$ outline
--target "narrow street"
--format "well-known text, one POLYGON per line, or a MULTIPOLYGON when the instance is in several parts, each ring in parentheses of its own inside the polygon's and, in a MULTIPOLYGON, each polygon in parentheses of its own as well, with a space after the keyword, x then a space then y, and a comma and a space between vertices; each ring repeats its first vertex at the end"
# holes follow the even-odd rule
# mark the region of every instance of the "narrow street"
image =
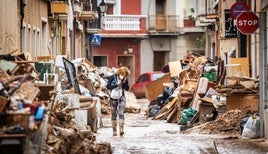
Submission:
POLYGON ((268 152, 268 145, 266 140, 262 139, 243 140, 226 136, 212 135, 190 134, 184 134, 180 132, 180 126, 176 124, 166 123, 165 121, 146 119, 145 112, 148 106, 148 100, 144 99, 138 100, 141 107, 141 111, 139 114, 127 113, 125 115, 126 119, 125 130, 125 135, 121 137, 119 136, 112 136, 112 131, 110 119, 109 115, 102 118, 103 127, 98 129, 97 136, 97 142, 101 141, 110 142, 112 147, 112 152, 115 154, 174 154, 176 153, 191 154, 201 153, 202 154, 214 154, 219 153, 223 154, 236 153, 259 154, 263 153, 264 154, 268 152))

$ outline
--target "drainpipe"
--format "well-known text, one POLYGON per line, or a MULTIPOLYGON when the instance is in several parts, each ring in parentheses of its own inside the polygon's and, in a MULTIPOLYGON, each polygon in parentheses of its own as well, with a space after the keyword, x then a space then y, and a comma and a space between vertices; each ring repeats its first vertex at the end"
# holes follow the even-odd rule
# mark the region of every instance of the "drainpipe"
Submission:
MULTIPOLYGON (((257 43, 256 45, 257 41, 257 35, 255 31, 254 36, 254 61, 256 64, 257 60, 257 43)), ((257 73, 257 65, 255 65, 254 68, 253 77, 255 77, 256 79, 257 73)), ((254 13, 256 13, 256 0, 254 0, 254 13)))
POLYGON ((23 26, 24 12, 24 8, 26 5, 24 0, 20 0, 20 18, 21 16, 20 21, 20 52, 23 50, 22 47, 23 31, 23 26))

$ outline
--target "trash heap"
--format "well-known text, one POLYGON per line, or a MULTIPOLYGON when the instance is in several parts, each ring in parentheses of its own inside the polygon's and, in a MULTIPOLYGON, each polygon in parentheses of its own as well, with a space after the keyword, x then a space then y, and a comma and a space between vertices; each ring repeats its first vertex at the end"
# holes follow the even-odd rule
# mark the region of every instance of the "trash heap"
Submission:
MULTIPOLYGON (((0 137, 7 138, 6 136, 10 136, 27 141, 20 144, 27 143, 23 149, 28 153, 60 153, 111 153, 111 148, 110 143, 96 143, 96 138, 95 134, 98 128, 102 127, 102 114, 111 114, 109 103, 109 93, 106 87, 106 83, 109 76, 113 75, 116 69, 104 67, 98 68, 85 58, 81 58, 70 61, 63 56, 51 57, 53 56, 46 56, 38 60, 31 60, 30 56, 25 53, 12 53, 0 56, 0 114, 1 118, 0 127, 0 137)), ((140 109, 133 93, 126 93, 128 99, 133 102, 126 105, 126 112, 139 113, 140 109)))
POLYGON ((258 100, 259 96, 258 87, 258 79, 249 78, 245 74, 247 68, 244 68, 247 64, 243 58, 237 58, 231 59, 232 64, 224 64, 224 61, 218 58, 213 60, 192 52, 191 52, 179 61, 169 62, 168 67, 169 68, 165 76, 146 85, 146 98, 148 98, 150 102, 148 109, 146 112, 148 117, 157 120, 166 120, 167 122, 180 124, 181 131, 187 130, 195 132, 200 132, 210 134, 217 134, 221 133, 238 135, 242 132, 241 121, 244 118, 249 116, 258 114, 258 100))

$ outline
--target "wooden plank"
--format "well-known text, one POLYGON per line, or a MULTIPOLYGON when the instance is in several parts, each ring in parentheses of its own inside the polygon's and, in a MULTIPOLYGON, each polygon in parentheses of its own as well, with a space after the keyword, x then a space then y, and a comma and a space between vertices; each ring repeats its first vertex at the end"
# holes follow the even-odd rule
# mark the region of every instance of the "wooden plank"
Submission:
POLYGON ((174 105, 176 102, 178 98, 178 96, 175 97, 167 104, 157 113, 153 119, 159 119, 163 117, 164 117, 165 119, 168 114, 169 113, 171 112, 174 107, 174 105))
POLYGON ((189 92, 194 92, 197 87, 198 80, 196 79, 185 79, 183 85, 183 90, 185 90, 189 92))
POLYGON ((55 58, 55 56, 47 55, 49 56, 39 56, 35 57, 37 58, 37 61, 45 61, 54 60, 55 58))
POLYGON ((242 94, 244 95, 238 94, 231 94, 226 97, 226 105, 227 111, 235 109, 239 109, 241 110, 254 112, 258 112, 259 104, 259 95, 253 94, 242 94))
POLYGON ((175 106, 172 112, 168 115, 167 120, 167 122, 173 123, 177 123, 181 117, 181 102, 182 100, 180 96, 179 95, 175 105, 173 106, 175 106))
POLYGON ((172 77, 179 76, 179 74, 182 70, 181 63, 180 61, 173 61, 168 63, 169 67, 170 76, 172 77))
POLYGON ((230 58, 231 64, 241 64, 241 68, 240 72, 241 70, 241 75, 244 76, 250 77, 249 76, 249 62, 248 57, 244 57, 246 58, 230 58))
POLYGON ((0 96, 0 115, 2 113, 6 106, 7 102, 8 102, 6 98, 2 96, 0 96))
POLYGON ((157 97, 158 96, 163 93, 164 87, 163 83, 170 82, 172 81, 169 73, 165 74, 162 78, 156 79, 158 80, 153 81, 145 86, 145 97, 150 101, 152 101, 156 99, 157 97))
POLYGON ((25 134, 0 134, 0 138, 25 138, 28 136, 25 134))
POLYGON ((208 79, 203 77, 201 77, 198 82, 198 85, 194 95, 193 101, 191 102, 190 106, 198 111, 198 106, 200 105, 198 105, 201 101, 199 100, 200 96, 199 97, 198 93, 206 93, 208 84, 208 79))
POLYGON ((21 87, 19 88, 19 92, 23 93, 24 95, 24 99, 26 99, 32 102, 40 93, 40 89, 32 82, 31 81, 27 81, 27 82, 22 83, 21 87))

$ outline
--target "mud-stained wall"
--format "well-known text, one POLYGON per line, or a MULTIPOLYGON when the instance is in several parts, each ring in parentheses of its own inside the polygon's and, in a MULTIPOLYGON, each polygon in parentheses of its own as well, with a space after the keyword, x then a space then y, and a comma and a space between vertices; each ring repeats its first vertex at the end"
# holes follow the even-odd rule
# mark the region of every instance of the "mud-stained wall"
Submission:
POLYGON ((15 51, 19 51, 19 28, 18 24, 19 19, 17 16, 17 0, 1 0, 0 3, 0 54, 4 54, 9 53, 15 51))

